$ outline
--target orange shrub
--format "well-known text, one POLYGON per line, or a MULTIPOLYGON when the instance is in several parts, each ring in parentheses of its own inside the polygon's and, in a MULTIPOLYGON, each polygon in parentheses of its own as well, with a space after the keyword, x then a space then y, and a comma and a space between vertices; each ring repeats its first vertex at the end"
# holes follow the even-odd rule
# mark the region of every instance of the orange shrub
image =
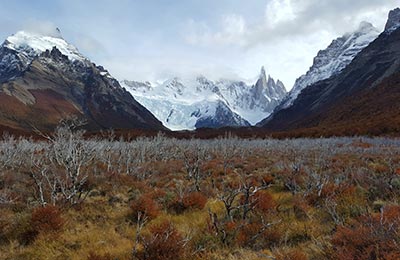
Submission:
POLYGON ((308 218, 308 212, 310 211, 311 207, 312 206, 308 205, 307 200, 302 196, 295 196, 293 199, 293 212, 295 215, 297 219, 304 220, 308 218))
POLYGON ((62 230, 64 226, 65 222, 61 215, 61 211, 56 207, 51 205, 46 206, 35 209, 32 213, 31 221, 31 225, 34 231, 38 233, 42 233, 47 234, 52 233, 56 233, 62 230))
POLYGON ((185 208, 195 209, 202 210, 205 206, 207 202, 207 197, 202 194, 203 193, 198 192, 194 192, 192 193, 186 194, 183 199, 183 204, 185 208))
POLYGON ((400 206, 390 206, 384 208, 383 214, 367 215, 360 217, 358 221, 354 221, 350 226, 339 226, 333 237, 332 241, 335 251, 334 259, 394 259, 400 259, 400 253, 398 245, 400 241, 398 234, 400 231, 400 206))
POLYGON ((279 229, 274 226, 267 227, 266 229, 260 221, 254 221, 254 222, 243 224, 238 232, 236 237, 236 241, 240 246, 244 247, 248 247, 257 250, 274 247, 282 240, 283 234, 279 229))
POLYGON ((253 222, 255 223, 249 223, 244 225, 240 230, 237 236, 237 241, 240 246, 247 246, 255 248, 254 247, 256 242, 260 242, 260 238, 264 237, 264 232, 260 233, 262 229, 262 227, 261 223, 253 222))
POLYGON ((170 222, 166 221, 156 225, 150 227, 150 233, 143 236, 142 239, 143 251, 136 253, 136 257, 141 260, 147 259, 156 260, 177 260, 182 258, 184 252, 183 243, 183 238, 174 226, 170 222))
POLYGON ((149 218, 152 219, 156 218, 159 214, 160 212, 159 205, 152 199, 150 195, 146 194, 144 194, 137 199, 131 202, 130 206, 132 218, 133 217, 135 221, 137 217, 140 214, 149 218))
POLYGON ((202 193, 198 192, 194 192, 183 195, 183 198, 175 198, 170 204, 169 202, 168 209, 170 210, 176 214, 181 214, 187 210, 191 209, 200 210, 204 208, 207 202, 207 197, 205 197, 202 193))
POLYGON ((255 210, 260 213, 265 214, 266 214, 272 211, 276 208, 277 205, 275 201, 271 195, 267 192, 257 192, 252 199, 253 201, 255 210))

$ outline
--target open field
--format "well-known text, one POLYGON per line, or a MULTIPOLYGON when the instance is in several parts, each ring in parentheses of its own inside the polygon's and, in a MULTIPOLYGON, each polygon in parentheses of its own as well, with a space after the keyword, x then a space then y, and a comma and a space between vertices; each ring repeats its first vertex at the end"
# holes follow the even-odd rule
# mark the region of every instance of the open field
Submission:
POLYGON ((104 137, 84 138, 82 132, 74 132, 62 126, 45 141, 35 141, 24 138, 4 137, 0 144, 0 259, 86 259, 90 260, 127 259, 307 259, 400 259, 400 143, 399 139, 377 138, 345 138, 281 140, 269 139, 240 139, 228 134, 223 138, 204 140, 180 140, 163 136, 140 138, 127 142, 110 134, 104 137))

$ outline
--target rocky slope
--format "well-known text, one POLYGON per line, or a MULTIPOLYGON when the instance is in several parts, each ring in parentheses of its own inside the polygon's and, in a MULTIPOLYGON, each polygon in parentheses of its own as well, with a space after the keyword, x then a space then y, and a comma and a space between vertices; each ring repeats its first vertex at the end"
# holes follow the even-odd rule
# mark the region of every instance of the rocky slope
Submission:
POLYGON ((347 66, 348 66, 358 53, 366 47, 374 40, 377 38, 380 32, 370 23, 362 22, 354 33, 348 33, 343 36, 336 39, 325 49, 320 51, 314 59, 313 64, 307 73, 296 80, 295 85, 284 100, 276 109, 276 111, 291 106, 293 102, 301 92, 305 88, 319 81, 330 78, 330 77, 339 73, 347 66))

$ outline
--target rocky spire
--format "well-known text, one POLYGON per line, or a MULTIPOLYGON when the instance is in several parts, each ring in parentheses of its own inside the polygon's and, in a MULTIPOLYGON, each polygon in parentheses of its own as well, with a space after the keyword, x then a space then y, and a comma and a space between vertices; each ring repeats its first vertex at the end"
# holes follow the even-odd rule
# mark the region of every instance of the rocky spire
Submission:
POLYGON ((261 72, 258 80, 255 85, 255 94, 259 96, 260 95, 262 95, 263 91, 267 86, 267 79, 266 72, 264 66, 261 68, 261 72))
POLYGON ((260 75, 254 89, 255 95, 259 97, 264 95, 265 93, 268 97, 278 99, 282 99, 286 93, 285 89, 282 82, 278 80, 279 81, 275 81, 269 74, 267 78, 267 75, 264 66, 263 68, 262 66, 260 75))

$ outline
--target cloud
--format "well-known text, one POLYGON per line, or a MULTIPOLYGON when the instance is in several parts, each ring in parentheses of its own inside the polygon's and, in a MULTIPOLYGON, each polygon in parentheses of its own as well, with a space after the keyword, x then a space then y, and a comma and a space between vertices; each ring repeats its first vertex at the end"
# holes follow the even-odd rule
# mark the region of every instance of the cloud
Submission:
POLYGON ((291 0, 273 0, 268 3, 266 7, 265 14, 265 25, 269 28, 273 28, 279 24, 285 22, 291 21, 295 19, 296 15, 291 0))
POLYGON ((197 23, 193 19, 189 20, 188 25, 188 29, 189 31, 185 38, 186 41, 191 44, 195 44, 206 45, 210 43, 212 44, 225 45, 236 44, 241 45, 245 43, 244 38, 247 31, 246 21, 242 16, 234 14, 230 14, 222 16, 219 25, 220 31, 215 32, 204 22, 197 23))
POLYGON ((221 17, 219 25, 213 27, 204 21, 190 21, 190 30, 186 39, 189 44, 214 45, 234 45, 247 47, 259 44, 267 44, 285 38, 306 37, 310 34, 320 33, 323 31, 329 31, 335 35, 341 35, 358 27, 358 24, 364 20, 372 20, 378 27, 382 28, 385 20, 387 11, 395 6, 394 0, 384 3, 380 0, 353 0, 350 5, 348 0, 269 0, 265 7, 264 18, 261 23, 248 26, 246 20, 243 16, 236 14, 226 14, 221 17), (378 15, 382 15, 377 19, 378 15))
POLYGON ((75 37, 74 44, 79 47, 79 49, 82 53, 86 53, 87 55, 96 57, 97 56, 106 56, 106 57, 110 56, 108 52, 102 43, 98 40, 89 36, 90 35, 85 35, 77 33, 78 37, 75 37))
POLYGON ((38 1, 7 1, 0 9, 0 36, 4 39, 21 28, 43 34, 54 34, 56 26, 60 28, 65 39, 76 46, 85 56, 109 69, 112 74, 121 79, 146 80, 184 75, 201 74, 212 77, 229 77, 252 78, 258 76, 260 68, 265 65, 272 77, 281 79, 290 88, 295 79, 302 74, 311 66, 313 58, 319 50, 324 48, 335 38, 356 28, 362 20, 370 21, 381 29, 384 25, 388 11, 398 5, 398 0, 256 0, 249 1, 237 0, 168 1, 152 0, 143 1, 135 0, 121 0, 117 1, 103 0, 42 0, 38 1))
POLYGON ((217 24, 206 20, 191 20, 186 35, 186 42, 194 46, 201 46, 202 48, 219 49, 222 55, 228 53, 235 58, 227 58, 227 63, 236 64, 235 69, 238 74, 248 76, 257 72, 262 65, 266 66, 273 77, 277 77, 284 81, 290 90, 296 78, 305 73, 312 63, 313 58, 319 50, 323 49, 334 39, 357 28, 362 20, 371 22, 380 29, 383 29, 389 10, 397 6, 397 1, 365 0, 354 0, 350 2, 346 0, 268 0, 264 6, 264 10, 260 10, 252 16, 236 13, 221 15, 217 24), (261 16, 262 19, 250 22, 254 16, 261 16))
POLYGON ((26 21, 22 26, 22 30, 41 35, 51 36, 56 37, 60 37, 61 35, 59 30, 57 26, 53 23, 49 21, 44 21, 33 19, 26 21))

